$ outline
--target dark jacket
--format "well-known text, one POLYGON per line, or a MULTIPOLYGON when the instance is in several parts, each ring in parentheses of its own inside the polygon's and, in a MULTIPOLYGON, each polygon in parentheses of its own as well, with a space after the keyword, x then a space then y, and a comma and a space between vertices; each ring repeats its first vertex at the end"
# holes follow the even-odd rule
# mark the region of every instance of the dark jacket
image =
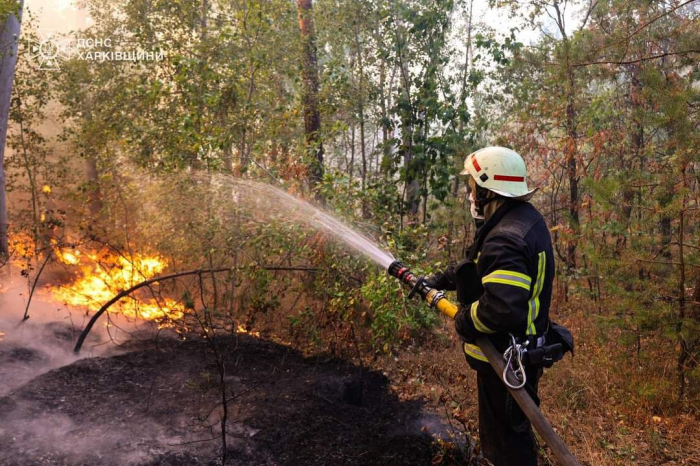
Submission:
POLYGON ((497 349, 502 352, 508 345, 509 332, 521 339, 530 338, 533 342, 547 331, 553 282, 555 271, 553 251, 549 231, 541 214, 528 202, 506 201, 479 230, 465 262, 450 268, 435 277, 437 288, 457 291, 460 310, 455 318, 456 329, 464 341, 463 348, 471 364, 473 359, 487 361, 477 346, 473 344, 473 339, 480 333, 489 334, 497 349))

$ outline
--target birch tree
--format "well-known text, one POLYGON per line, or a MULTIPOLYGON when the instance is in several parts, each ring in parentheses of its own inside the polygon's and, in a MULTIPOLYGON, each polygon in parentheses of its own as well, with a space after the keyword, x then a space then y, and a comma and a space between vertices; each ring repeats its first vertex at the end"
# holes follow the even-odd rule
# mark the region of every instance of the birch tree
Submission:
POLYGON ((2 5, 5 19, 3 28, 0 34, 0 52, 2 56, 0 60, 0 256, 5 256, 9 254, 8 241, 8 221, 6 195, 6 178, 4 169, 5 147, 7 135, 9 114, 14 74, 17 58, 17 47, 23 4, 23 0, 15 1, 6 2, 2 5))

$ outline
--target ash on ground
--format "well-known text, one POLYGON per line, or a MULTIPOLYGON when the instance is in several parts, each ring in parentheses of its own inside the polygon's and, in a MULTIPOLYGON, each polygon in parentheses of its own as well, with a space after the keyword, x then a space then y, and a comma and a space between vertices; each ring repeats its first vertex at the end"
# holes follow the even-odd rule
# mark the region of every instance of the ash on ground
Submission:
MULTIPOLYGON (((221 465, 220 408, 221 394, 217 371, 204 342, 171 340, 138 343, 127 353, 76 360, 15 385, 0 396, 0 466, 51 465, 221 465)), ((285 346, 241 334, 227 361, 226 385, 229 399, 227 448, 230 464, 253 465, 384 465, 388 464, 427 465, 437 456, 445 459, 444 444, 414 428, 426 415, 420 402, 400 402, 388 389, 388 380, 380 374, 364 371, 347 362, 320 357, 308 358, 285 346)), ((50 364, 54 357, 43 350, 2 341, 0 345, 0 373, 18 373, 18 368, 27 367, 26 377, 34 368, 50 364)), ((46 335, 72 346, 66 326, 45 325, 46 335)))

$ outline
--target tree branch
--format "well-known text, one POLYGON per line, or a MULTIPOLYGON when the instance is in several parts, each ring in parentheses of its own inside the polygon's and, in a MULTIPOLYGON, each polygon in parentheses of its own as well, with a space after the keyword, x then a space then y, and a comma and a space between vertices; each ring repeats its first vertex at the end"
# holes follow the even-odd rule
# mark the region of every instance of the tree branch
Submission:
POLYGON ((574 64, 571 66, 577 67, 581 67, 593 65, 609 64, 620 65, 628 65, 661 58, 668 56, 679 55, 696 54, 700 53, 700 50, 684 50, 686 51, 671 52, 667 52, 655 55, 652 55, 633 60, 623 61, 617 61, 613 60, 609 61, 601 61, 589 62, 574 64))
POLYGON ((28 314, 33 295, 34 295, 35 289, 41 275, 45 267, 49 261, 53 254, 53 250, 49 249, 46 257, 39 270, 38 271, 33 283, 30 291, 25 309, 24 315, 22 321, 23 322, 29 319, 29 314, 28 314))
POLYGON ((697 0, 688 0, 658 15, 652 19, 640 26, 630 34, 627 36, 627 40, 631 39, 635 35, 645 28, 649 26, 658 20, 689 4, 694 2, 697 0))
MULTIPOLYGON (((139 283, 117 294, 100 308, 92 317, 79 337, 74 349, 74 353, 78 354, 86 338, 94 325, 101 315, 122 298, 125 297, 139 289, 150 285, 156 282, 178 278, 183 276, 194 275, 205 273, 219 273, 232 271, 234 269, 228 266, 227 268, 205 269, 198 269, 174 273, 172 274, 154 277, 139 283)), ((282 267, 273 266, 269 267, 261 267, 262 269, 269 270, 303 271, 310 272, 315 272, 317 268, 299 267, 282 267)))

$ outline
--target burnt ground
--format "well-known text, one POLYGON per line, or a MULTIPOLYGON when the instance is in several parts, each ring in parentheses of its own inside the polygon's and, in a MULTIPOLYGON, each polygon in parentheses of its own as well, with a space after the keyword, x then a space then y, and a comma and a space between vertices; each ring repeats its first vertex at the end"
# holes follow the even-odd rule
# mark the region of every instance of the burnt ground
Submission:
MULTIPOLYGON (((43 374, 16 388, 0 399, 0 465, 209 465, 220 464, 221 444, 217 403, 221 399, 216 368, 204 342, 168 340, 157 344, 141 345, 124 354, 81 359, 43 374)), ((231 464, 254 465, 425 465, 444 454, 439 442, 421 431, 422 421, 434 418, 416 401, 400 401, 388 390, 388 380, 382 374, 362 370, 349 362, 317 357, 308 358, 289 347, 240 334, 237 348, 229 353, 227 360, 228 374, 226 380, 230 396, 228 450, 231 464)), ((13 358, 31 362, 48 356, 16 348, 0 353, 0 367, 13 358)))

